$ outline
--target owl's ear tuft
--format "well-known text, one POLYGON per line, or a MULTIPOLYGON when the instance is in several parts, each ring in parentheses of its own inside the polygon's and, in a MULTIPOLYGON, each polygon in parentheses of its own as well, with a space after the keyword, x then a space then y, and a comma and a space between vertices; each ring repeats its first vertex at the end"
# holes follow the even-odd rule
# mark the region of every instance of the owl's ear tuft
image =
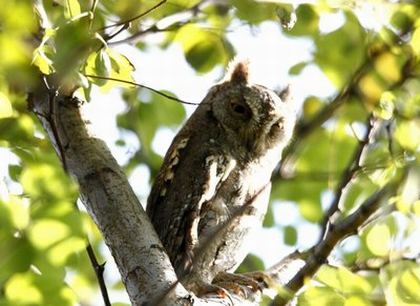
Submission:
POLYGON ((240 60, 234 59, 228 66, 227 72, 224 81, 241 84, 247 84, 249 80, 249 61, 248 59, 244 59, 240 60))

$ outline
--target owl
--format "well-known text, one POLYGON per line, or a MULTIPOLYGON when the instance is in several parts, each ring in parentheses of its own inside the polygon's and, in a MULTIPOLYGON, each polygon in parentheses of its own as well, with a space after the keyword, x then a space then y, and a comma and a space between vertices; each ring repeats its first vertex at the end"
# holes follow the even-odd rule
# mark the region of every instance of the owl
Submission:
POLYGON ((251 83, 248 76, 248 62, 242 61, 230 65, 225 78, 218 84, 211 88, 207 95, 174 139, 165 157, 149 196, 146 210, 168 254, 178 276, 183 283, 211 283, 218 273, 234 271, 247 255, 251 242, 249 238, 252 231, 261 226, 269 200, 271 174, 281 157, 282 150, 290 140, 296 119, 293 107, 267 88, 251 83))

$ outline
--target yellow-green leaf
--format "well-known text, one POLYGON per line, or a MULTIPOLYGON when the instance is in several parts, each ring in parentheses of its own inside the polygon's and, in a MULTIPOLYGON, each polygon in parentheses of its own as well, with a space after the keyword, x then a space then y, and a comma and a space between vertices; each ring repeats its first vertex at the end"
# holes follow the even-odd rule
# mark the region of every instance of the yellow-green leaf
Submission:
POLYGON ((66 17, 68 18, 72 18, 81 14, 81 10, 79 2, 76 0, 66 0, 66 17))
POLYGON ((387 256, 390 250, 391 234, 389 227, 385 224, 374 224, 368 231, 366 237, 366 242, 367 246, 371 253, 377 256, 387 256))
POLYGON ((4 93, 0 92, 0 119, 12 116, 13 112, 12 106, 10 101, 9 99, 4 93))

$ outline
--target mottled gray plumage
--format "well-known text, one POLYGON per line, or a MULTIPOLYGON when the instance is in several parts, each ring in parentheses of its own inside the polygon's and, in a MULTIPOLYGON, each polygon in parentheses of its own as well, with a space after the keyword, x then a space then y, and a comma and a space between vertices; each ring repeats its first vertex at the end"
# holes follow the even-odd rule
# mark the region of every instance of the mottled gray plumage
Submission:
POLYGON ((282 150, 291 137, 295 121, 295 115, 291 105, 284 102, 272 91, 262 86, 248 83, 248 63, 240 62, 231 68, 223 82, 214 86, 175 138, 166 155, 148 200, 147 211, 156 230, 164 245, 179 276, 190 273, 187 279, 197 279, 210 284, 217 273, 233 271, 247 255, 249 243, 248 234, 254 228, 260 226, 268 204, 270 188, 270 175, 280 159, 282 150))

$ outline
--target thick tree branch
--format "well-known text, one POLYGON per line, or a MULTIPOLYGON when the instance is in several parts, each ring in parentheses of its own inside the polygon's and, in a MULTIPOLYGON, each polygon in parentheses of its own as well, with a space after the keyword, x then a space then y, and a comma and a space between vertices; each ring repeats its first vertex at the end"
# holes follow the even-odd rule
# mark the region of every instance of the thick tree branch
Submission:
MULTIPOLYGON (((151 299, 159 292, 166 292, 177 279, 169 260, 155 232, 125 176, 103 141, 91 136, 87 130, 79 110, 80 102, 70 97, 58 95, 52 101, 50 91, 42 82, 33 93, 31 100, 31 107, 37 115, 51 140, 61 160, 65 160, 68 173, 75 177, 79 184, 81 198, 89 213, 103 234, 105 241, 114 257, 133 305, 139 305, 151 299), (53 117, 50 113, 51 108, 56 111, 53 117), (53 109, 49 103, 55 103, 53 109)), ((187 291, 180 285, 175 287, 173 291, 176 296, 190 297, 187 291)))

